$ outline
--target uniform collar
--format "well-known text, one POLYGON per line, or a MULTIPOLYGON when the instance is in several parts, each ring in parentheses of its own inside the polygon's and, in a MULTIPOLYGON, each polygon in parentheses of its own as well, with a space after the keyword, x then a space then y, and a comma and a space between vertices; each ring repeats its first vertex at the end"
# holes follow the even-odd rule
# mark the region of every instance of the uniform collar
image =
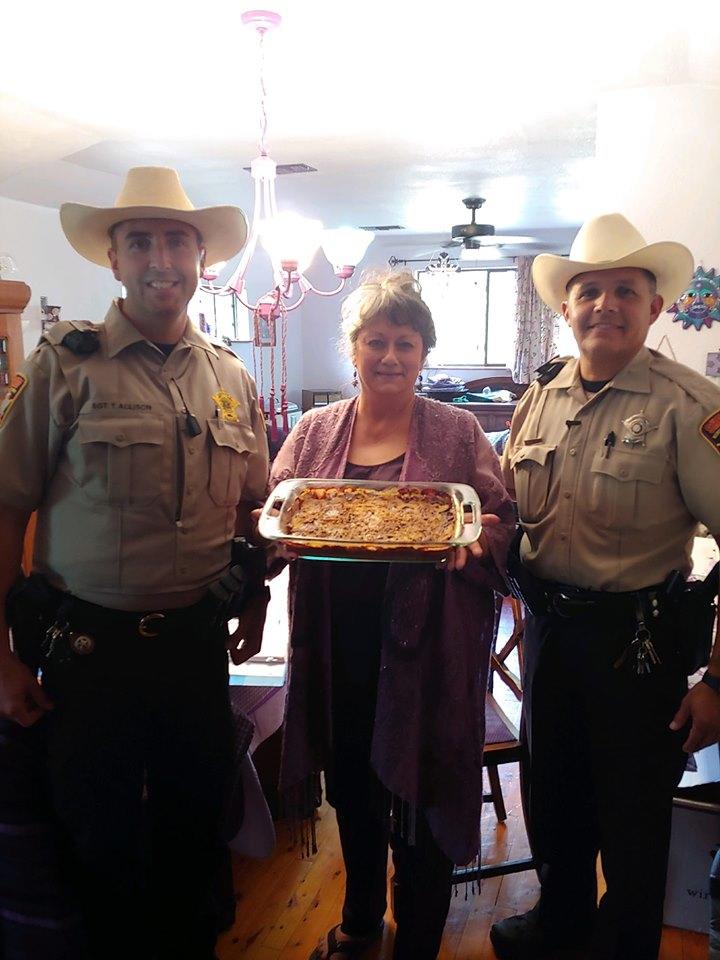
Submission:
MULTIPOLYGON (((642 347, 629 363, 609 382, 609 387, 630 392, 643 393, 650 393, 650 361, 652 356, 646 347, 642 347)), ((580 386, 579 358, 574 358, 567 362, 558 375, 544 389, 569 389, 575 385, 580 386)))
MULTIPOLYGON (((112 358, 127 347, 139 342, 149 342, 122 312, 118 300, 114 300, 105 317, 105 327, 108 350, 108 357, 112 358)), ((200 347, 210 354, 217 357, 217 352, 211 341, 194 326, 188 318, 185 331, 179 343, 188 346, 200 347)))

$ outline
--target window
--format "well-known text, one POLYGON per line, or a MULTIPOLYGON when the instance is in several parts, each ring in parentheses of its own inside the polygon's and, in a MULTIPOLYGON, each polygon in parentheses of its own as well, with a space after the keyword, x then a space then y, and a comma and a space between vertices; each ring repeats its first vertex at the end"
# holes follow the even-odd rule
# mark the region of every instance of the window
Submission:
POLYGON ((516 271, 512 268, 466 269, 451 273, 418 272, 418 279, 422 288, 422 296, 432 313, 437 335, 437 347, 432 351, 431 360, 432 366, 513 366, 515 326, 516 284, 516 271))
POLYGON ((201 331, 212 337, 220 338, 224 337, 234 341, 248 341, 252 339, 252 325, 249 311, 241 305, 233 295, 218 296, 204 292, 198 288, 189 303, 187 309, 188 316, 201 331))
POLYGON ((571 355, 572 356, 579 356, 579 350, 574 336, 570 328, 564 319, 561 316, 558 321, 558 334, 556 351, 558 355, 563 356, 571 355))

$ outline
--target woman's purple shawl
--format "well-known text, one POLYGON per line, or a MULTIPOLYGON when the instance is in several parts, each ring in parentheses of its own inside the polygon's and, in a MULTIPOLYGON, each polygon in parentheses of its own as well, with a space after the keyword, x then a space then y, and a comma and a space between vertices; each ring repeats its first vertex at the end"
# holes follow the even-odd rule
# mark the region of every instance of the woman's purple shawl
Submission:
MULTIPOLYGON (((485 513, 499 514, 502 525, 485 530, 495 564, 470 558, 462 572, 439 571, 429 564, 391 565, 384 602, 381 663, 371 761, 379 780, 391 794, 422 810, 441 849, 457 864, 465 864, 478 854, 482 794, 482 754, 484 739, 484 704, 494 619, 494 590, 507 592, 501 574, 514 525, 513 507, 502 482, 498 459, 473 414, 442 403, 417 397, 415 403, 401 480, 462 482, 475 487, 485 513)), ((292 565, 289 603, 291 659, 280 782, 282 791, 298 790, 325 767, 330 753, 331 666, 329 580, 326 564, 301 560, 292 565)), ((355 398, 308 412, 292 430, 272 467, 270 486, 292 477, 343 478, 356 410, 355 398)))

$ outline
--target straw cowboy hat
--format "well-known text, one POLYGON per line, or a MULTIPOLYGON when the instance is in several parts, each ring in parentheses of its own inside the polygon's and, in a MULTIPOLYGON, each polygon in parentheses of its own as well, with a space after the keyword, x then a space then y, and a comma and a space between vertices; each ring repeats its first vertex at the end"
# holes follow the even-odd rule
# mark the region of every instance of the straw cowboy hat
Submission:
POLYGON ((163 167, 137 167, 129 170, 122 189, 112 208, 97 208, 75 203, 64 203, 60 210, 61 225, 68 240, 75 250, 85 258, 101 266, 109 267, 107 252, 110 245, 109 231, 112 226, 126 220, 143 219, 166 219, 182 221, 195 227, 202 236, 208 264, 231 259, 245 244, 248 230, 246 217, 238 207, 224 206, 195 209, 184 190, 175 170, 163 167))
POLYGON ((567 286, 574 277, 585 272, 627 267, 641 268, 652 273, 657 280, 657 291, 666 307, 670 306, 690 282, 695 267, 691 251, 681 244, 668 241, 648 245, 643 237, 625 217, 618 213, 612 213, 589 220, 581 227, 571 247, 569 258, 547 254, 537 255, 532 266, 532 275, 537 291, 545 303, 560 314, 561 304, 568 299, 567 286))

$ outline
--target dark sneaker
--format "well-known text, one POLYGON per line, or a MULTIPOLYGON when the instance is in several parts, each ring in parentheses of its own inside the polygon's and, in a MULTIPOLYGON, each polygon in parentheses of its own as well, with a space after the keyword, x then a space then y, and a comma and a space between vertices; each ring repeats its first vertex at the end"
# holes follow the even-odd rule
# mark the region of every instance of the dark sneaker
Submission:
POLYGON ((493 924, 490 931, 490 940, 498 960, 540 960, 551 957, 558 950, 571 950, 580 948, 588 942, 589 935, 570 930, 549 932, 540 925, 538 906, 524 914, 510 917, 493 924))

